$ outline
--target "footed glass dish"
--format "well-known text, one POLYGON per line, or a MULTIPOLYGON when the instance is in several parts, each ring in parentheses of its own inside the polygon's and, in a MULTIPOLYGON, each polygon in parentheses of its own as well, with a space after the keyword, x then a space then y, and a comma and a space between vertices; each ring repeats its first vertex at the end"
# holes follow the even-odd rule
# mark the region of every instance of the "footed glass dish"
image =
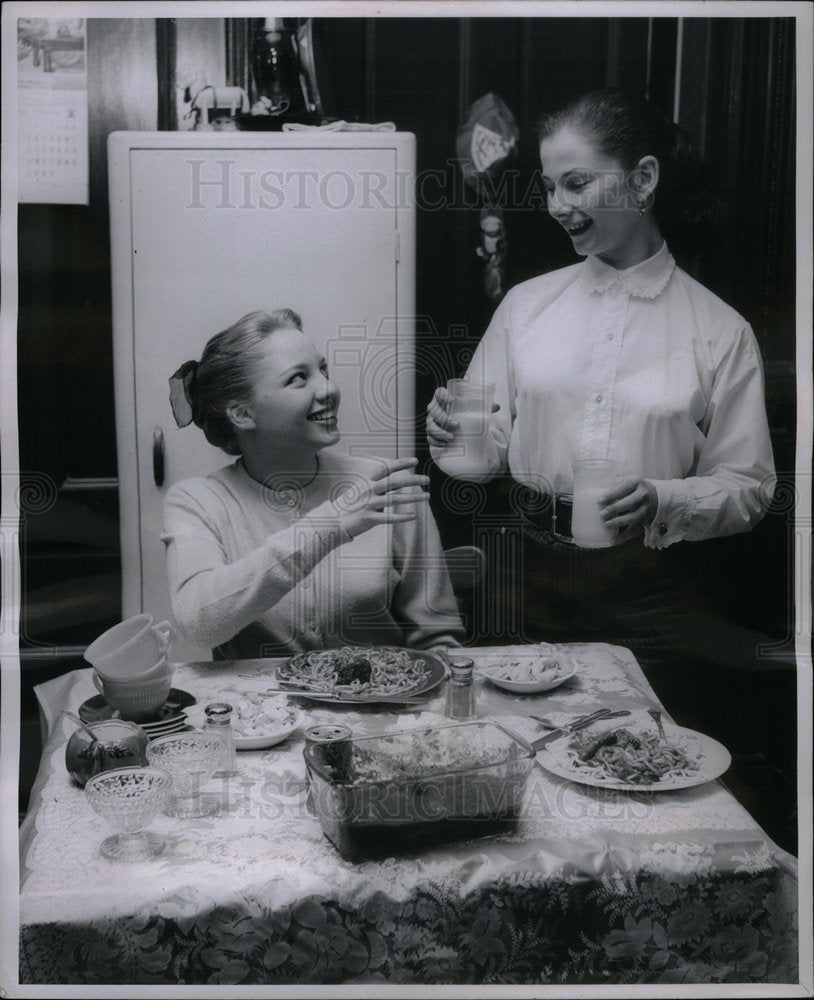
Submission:
POLYGON ((172 777, 172 797, 165 809, 166 814, 179 818, 194 818, 210 815, 218 809, 218 799, 201 795, 201 787, 212 778, 221 763, 224 743, 219 736, 197 731, 171 734, 156 738, 147 747, 147 760, 153 766, 165 770, 172 777))
POLYGON ((145 830, 162 808, 170 791, 171 777, 164 771, 147 767, 130 767, 103 772, 90 778, 85 785, 85 793, 92 808, 112 826, 122 831, 104 840, 100 846, 101 855, 111 860, 134 861, 147 859, 160 853, 164 847, 164 839, 156 834, 145 830))

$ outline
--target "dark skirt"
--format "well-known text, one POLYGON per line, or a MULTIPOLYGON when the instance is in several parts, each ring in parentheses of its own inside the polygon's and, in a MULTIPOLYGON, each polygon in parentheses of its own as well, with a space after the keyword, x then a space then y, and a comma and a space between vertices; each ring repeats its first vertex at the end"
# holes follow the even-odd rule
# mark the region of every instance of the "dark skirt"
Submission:
POLYGON ((590 641, 615 643, 632 649, 642 666, 669 667, 684 663, 692 654, 688 633, 702 606, 681 544, 658 550, 645 548, 641 536, 608 548, 583 548, 556 538, 552 533, 527 526, 523 532, 522 565, 520 590, 525 638, 530 641, 590 641))
POLYGON ((699 574, 704 562, 697 557, 704 543, 677 543, 661 550, 646 548, 641 537, 609 548, 585 549, 557 539, 552 533, 527 526, 523 531, 521 566, 514 593, 522 612, 520 641, 581 642, 606 642, 630 648, 660 698, 688 722, 698 723, 707 712, 738 713, 737 704, 753 685, 744 683, 747 677, 772 675, 776 683, 779 674, 794 675, 789 663, 774 658, 775 641, 763 633, 731 621, 709 604, 699 574))

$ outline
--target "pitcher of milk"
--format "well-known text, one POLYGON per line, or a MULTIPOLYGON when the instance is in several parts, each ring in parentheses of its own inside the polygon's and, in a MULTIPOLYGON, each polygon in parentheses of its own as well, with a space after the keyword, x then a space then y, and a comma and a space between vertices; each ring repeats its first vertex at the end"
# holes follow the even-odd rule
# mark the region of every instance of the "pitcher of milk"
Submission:
POLYGON ((474 381, 467 379, 452 379, 447 382, 447 388, 450 394, 449 415, 460 424, 452 440, 435 461, 439 468, 448 475, 455 477, 480 476, 487 472, 488 457, 487 446, 490 434, 490 419, 495 388, 494 383, 474 381))
POLYGON ((576 544, 582 547, 608 547, 614 543, 614 531, 606 525, 601 516, 600 498, 614 485, 616 476, 615 463, 609 460, 580 460, 573 463, 574 485, 571 529, 573 538, 576 544))

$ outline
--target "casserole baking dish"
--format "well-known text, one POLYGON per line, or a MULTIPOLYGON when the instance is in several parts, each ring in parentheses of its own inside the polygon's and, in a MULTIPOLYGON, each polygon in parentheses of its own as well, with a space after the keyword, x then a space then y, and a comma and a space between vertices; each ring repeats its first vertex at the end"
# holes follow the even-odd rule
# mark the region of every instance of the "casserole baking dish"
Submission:
POLYGON ((456 840, 478 837, 512 829, 520 813, 526 780, 536 757, 530 744, 493 721, 475 720, 465 722, 350 739, 345 742, 306 746, 304 753, 309 780, 310 801, 324 832, 344 858, 353 860, 401 853, 456 840))

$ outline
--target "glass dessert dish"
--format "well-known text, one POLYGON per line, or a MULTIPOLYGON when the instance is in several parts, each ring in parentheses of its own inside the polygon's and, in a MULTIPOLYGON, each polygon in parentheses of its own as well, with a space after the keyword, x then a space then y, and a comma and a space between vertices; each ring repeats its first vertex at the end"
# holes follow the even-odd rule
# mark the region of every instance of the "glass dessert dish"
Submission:
POLYGON ((92 777, 85 784, 85 793, 92 808, 112 826, 122 831, 107 838, 100 845, 101 854, 110 860, 133 861, 148 859, 160 853, 166 844, 160 835, 145 830, 162 808, 170 791, 171 777, 163 771, 149 767, 130 767, 103 772, 92 777))
POLYGON ((220 737, 198 731, 192 731, 165 735, 154 740, 147 746, 147 760, 153 766, 165 770, 172 777, 172 798, 165 808, 166 814, 179 818, 192 818, 210 815, 218 809, 218 799, 201 795, 201 787, 212 778, 221 763, 223 751, 223 743, 220 737))

